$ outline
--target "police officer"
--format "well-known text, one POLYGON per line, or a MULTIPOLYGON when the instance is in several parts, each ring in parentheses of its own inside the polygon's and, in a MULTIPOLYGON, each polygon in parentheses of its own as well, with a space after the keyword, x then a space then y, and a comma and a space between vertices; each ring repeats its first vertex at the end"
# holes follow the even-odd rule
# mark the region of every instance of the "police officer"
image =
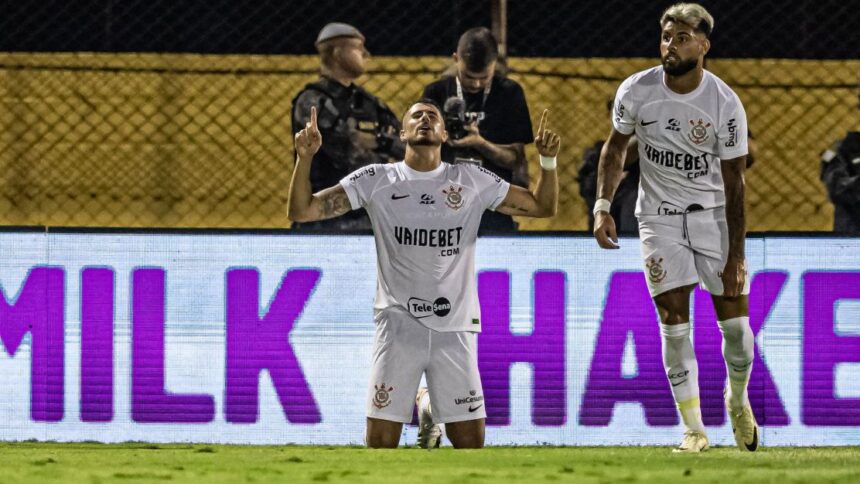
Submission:
MULTIPOLYGON (((829 196, 834 206, 834 232, 856 235, 860 235, 860 131, 849 131, 845 137, 837 141, 822 155, 821 166, 821 178, 826 187, 829 196)), ((857 106, 860 110, 860 89, 858 89, 857 106)))
MULTIPOLYGON (((321 59, 321 79, 308 85, 293 99, 292 116, 292 131, 294 135, 303 128, 310 118, 311 107, 315 105, 318 115, 318 126, 325 142, 313 159, 310 176, 313 192, 336 184, 346 175, 365 165, 401 160, 406 150, 399 139, 400 121, 382 101, 354 83, 365 71, 365 63, 370 54, 364 44, 365 38, 355 27, 342 23, 329 23, 320 31, 315 44, 321 59)), ((371 224, 364 209, 334 219, 293 225, 293 229, 307 231, 330 231, 334 232, 371 230, 371 224)))

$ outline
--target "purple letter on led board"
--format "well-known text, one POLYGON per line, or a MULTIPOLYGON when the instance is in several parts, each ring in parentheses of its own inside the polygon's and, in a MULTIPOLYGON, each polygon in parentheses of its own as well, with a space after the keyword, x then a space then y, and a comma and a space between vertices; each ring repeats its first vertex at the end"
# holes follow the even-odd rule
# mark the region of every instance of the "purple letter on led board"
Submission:
POLYGON ((284 277, 265 315, 260 317, 259 273, 252 269, 234 269, 227 272, 227 327, 225 416, 227 421, 237 423, 252 423, 257 421, 259 404, 258 399, 260 374, 264 369, 268 371, 287 420, 294 423, 321 423, 321 414, 289 341, 289 335, 319 279, 321 273, 317 270, 291 270, 284 277))
POLYGON ((510 425, 510 366, 517 361, 531 363, 533 368, 532 420, 535 425, 554 426, 564 425, 566 418, 565 323, 566 286, 564 273, 556 271, 539 271, 534 274, 534 324, 532 334, 527 336, 512 335, 510 329, 510 274, 500 271, 485 271, 478 275, 479 295, 483 325, 479 340, 478 358, 487 409, 487 425, 510 425))

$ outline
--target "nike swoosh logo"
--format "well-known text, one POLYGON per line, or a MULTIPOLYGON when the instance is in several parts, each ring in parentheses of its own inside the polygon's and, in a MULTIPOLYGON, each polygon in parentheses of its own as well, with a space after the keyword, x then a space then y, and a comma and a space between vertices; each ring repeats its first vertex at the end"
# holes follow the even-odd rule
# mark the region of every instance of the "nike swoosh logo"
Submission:
POLYGON ((409 194, 405 195, 400 195, 392 194, 391 197, 392 200, 397 200, 409 197, 410 196, 409 194))
POLYGON ((684 380, 677 383, 672 383, 671 386, 674 387, 675 387, 686 382, 687 380, 688 379, 684 379, 684 380))
POLYGON ((646 122, 644 120, 640 120, 640 125, 643 127, 653 124, 657 122, 657 120, 646 122))
POLYGON ((468 409, 469 413, 477 411, 479 409, 484 405, 482 404, 475 407, 473 408, 471 405, 468 409))

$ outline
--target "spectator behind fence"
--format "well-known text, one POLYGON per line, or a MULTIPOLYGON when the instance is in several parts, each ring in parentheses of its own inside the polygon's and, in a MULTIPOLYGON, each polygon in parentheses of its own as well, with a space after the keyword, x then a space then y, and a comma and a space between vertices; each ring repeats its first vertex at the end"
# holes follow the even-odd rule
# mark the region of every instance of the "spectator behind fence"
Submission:
MULTIPOLYGON (((482 166, 508 182, 527 188, 529 183, 525 151, 525 145, 533 141, 532 125, 523 88, 516 82, 506 78, 497 70, 498 54, 497 41, 488 29, 484 27, 467 30, 460 38, 453 58, 457 70, 425 87, 424 97, 432 100, 442 107, 449 139, 442 151, 443 160, 450 163, 473 163, 482 166)), ((479 233, 516 231, 517 225, 511 216, 492 211, 484 211, 479 233)))
MULTIPOLYGON (((860 235, 860 131, 848 131, 845 137, 837 141, 827 150, 823 153, 821 163, 821 178, 827 190, 830 199, 834 206, 834 232, 855 235, 860 235)), ((860 87, 858 87, 857 109, 860 109, 860 87)))
MULTIPOLYGON (((616 233, 638 235, 638 223, 634 214, 638 191, 639 177, 638 150, 634 136, 630 141, 627 152, 622 178, 614 196, 611 207, 611 214, 616 222, 616 233)), ((583 162, 578 172, 577 178, 580 194, 588 206, 588 231, 593 231, 594 216, 592 212, 596 201, 597 181, 597 167, 604 140, 599 140, 585 150, 583 156, 583 162)), ((612 113, 613 101, 611 98, 607 104, 608 113, 612 113)))
MULTIPOLYGON (((366 165, 401 160, 405 152, 404 144, 399 140, 400 121, 386 104, 354 83, 364 72, 369 53, 364 44, 365 38, 355 27, 341 23, 329 23, 321 30, 315 43, 320 56, 321 66, 321 79, 308 85, 293 99, 292 116, 292 131, 294 135, 305 127, 310 118, 311 107, 316 107, 318 115, 318 126, 325 143, 314 157, 310 170, 311 187, 314 192, 336 184, 345 176, 366 165)), ((333 219, 293 225, 293 229, 305 231, 344 231, 371 230, 371 223, 363 208, 333 219)))

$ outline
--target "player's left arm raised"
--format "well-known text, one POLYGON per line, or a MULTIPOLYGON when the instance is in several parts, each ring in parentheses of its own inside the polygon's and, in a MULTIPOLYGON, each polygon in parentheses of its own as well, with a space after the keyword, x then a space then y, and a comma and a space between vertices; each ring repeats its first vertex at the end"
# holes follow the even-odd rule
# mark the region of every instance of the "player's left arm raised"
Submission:
POLYGON ((726 212, 729 240, 729 248, 728 259, 721 275, 724 289, 723 296, 728 297, 739 296, 744 288, 746 276, 745 247, 745 237, 746 233, 744 200, 745 194, 745 184, 744 175, 746 160, 746 155, 732 159, 722 160, 721 169, 725 188, 726 204, 726 212))
POLYGON ((496 210, 502 213, 512 215, 534 217, 548 217, 556 215, 559 189, 556 165, 556 159, 560 146, 560 139, 559 135, 547 129, 548 110, 544 110, 539 124, 535 144, 541 157, 541 172, 534 193, 523 187, 511 185, 506 196, 496 210))

